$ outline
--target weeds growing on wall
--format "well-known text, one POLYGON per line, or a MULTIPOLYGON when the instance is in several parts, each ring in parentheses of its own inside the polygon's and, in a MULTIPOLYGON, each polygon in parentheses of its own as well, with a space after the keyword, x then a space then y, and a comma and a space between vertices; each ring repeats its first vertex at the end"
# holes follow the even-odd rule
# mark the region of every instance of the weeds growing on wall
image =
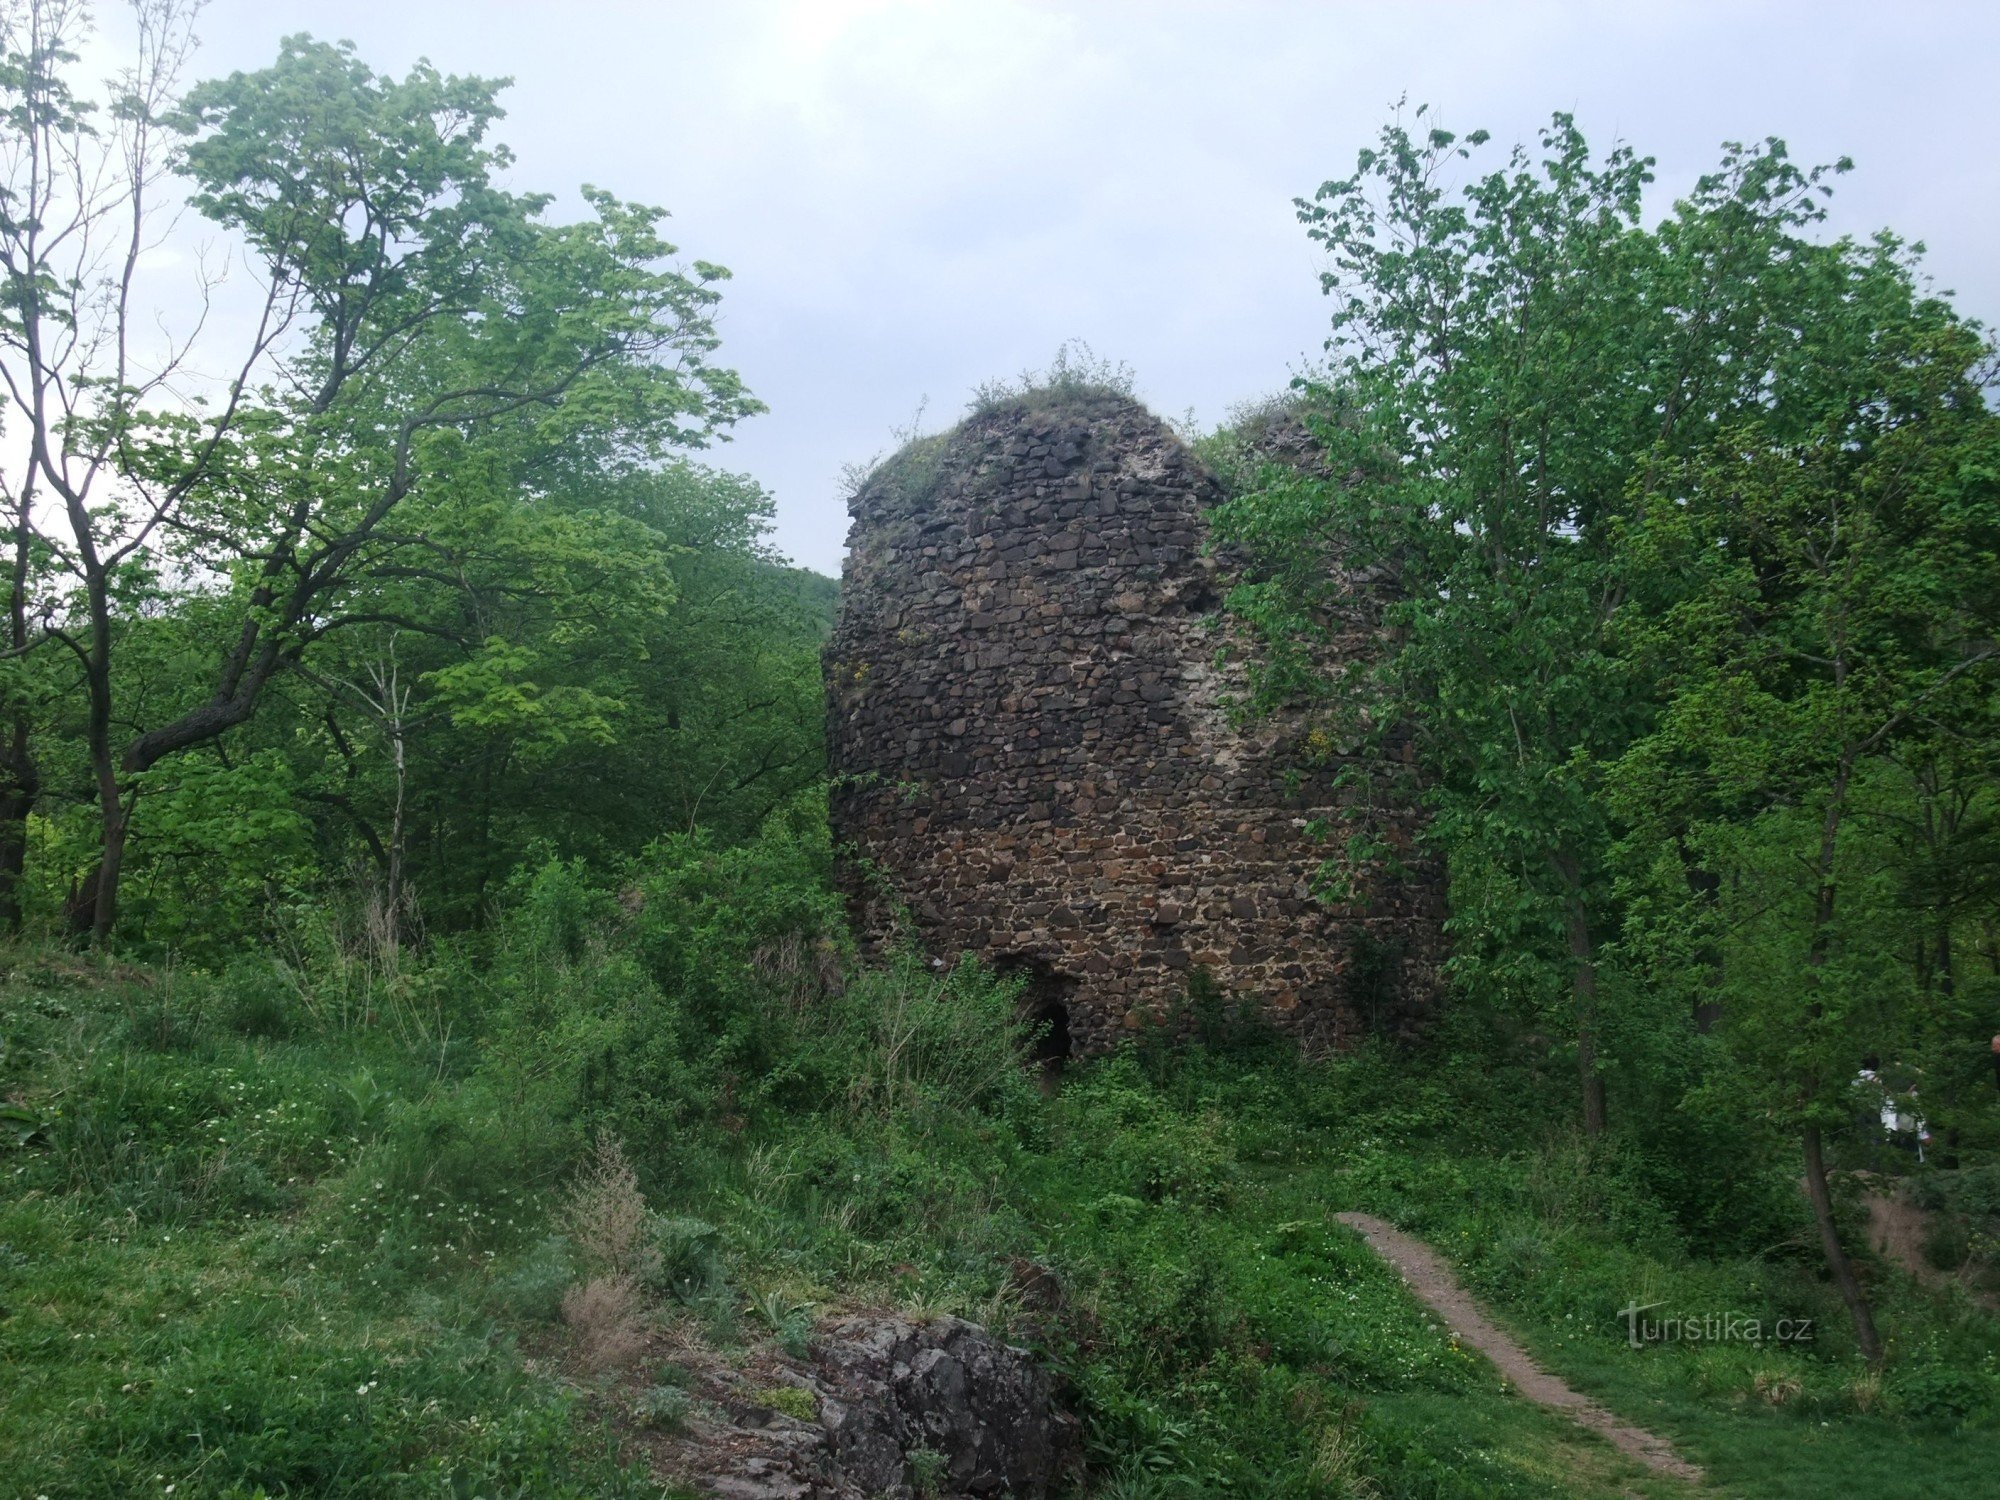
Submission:
POLYGON ((1129 364, 1099 355, 1080 337, 1061 343, 1047 367, 1023 370, 1015 379, 999 378, 977 386, 968 402, 967 417, 969 421, 1002 413, 1054 413, 1107 401, 1132 401, 1135 397, 1136 374, 1129 364))
POLYGON ((928 398, 920 403, 908 424, 892 429, 893 448, 864 462, 845 465, 841 475, 843 497, 851 501, 865 489, 875 490, 900 507, 919 507, 936 492, 944 473, 954 434, 968 423, 1002 414, 1053 416, 1083 412, 1104 403, 1133 401, 1136 377, 1130 364, 1098 356, 1084 340, 1071 338, 1060 345, 1046 368, 1024 370, 1016 377, 985 382, 975 388, 959 427, 931 433, 922 431, 928 398))

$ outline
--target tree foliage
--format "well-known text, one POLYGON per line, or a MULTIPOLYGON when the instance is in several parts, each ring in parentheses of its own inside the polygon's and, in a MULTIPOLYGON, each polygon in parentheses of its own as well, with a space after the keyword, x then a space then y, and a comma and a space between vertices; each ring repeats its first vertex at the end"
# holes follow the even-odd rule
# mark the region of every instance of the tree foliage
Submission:
MULTIPOLYGON (((401 79, 375 74, 348 45, 287 37, 273 65, 180 90, 192 11, 174 2, 139 5, 140 62, 100 103, 69 86, 88 16, 62 0, 26 0, 6 14, 0 171, 0 369, 26 450, 10 479, 13 626, 0 757, 0 906, 15 924, 65 921, 98 941, 206 945, 269 922, 289 899, 363 870, 391 940, 419 921, 470 922, 528 848, 627 859, 670 817, 745 832, 816 773, 815 653, 828 599, 765 548, 770 501, 754 484, 691 459, 759 406, 714 355, 721 267, 679 259, 656 210, 586 186, 580 214, 502 185, 513 158, 497 140, 500 81, 447 75, 422 62, 401 79), (158 316, 136 257, 171 226, 180 200, 223 235, 257 290, 226 381, 202 380, 222 347, 212 331, 156 354, 139 330, 158 316)), ((179 290, 177 307, 198 309, 213 288, 199 280, 179 290)))
MULTIPOLYGON (((1502 1000, 1574 1039, 1586 1130, 1606 1129, 1606 1070, 1635 1080, 1687 1051, 1698 1018, 1720 1011, 1740 1090, 1729 1099, 1802 1139, 1830 1265, 1864 1326, 1867 1316, 1833 1225, 1820 1134, 1852 1122, 1851 1080, 1870 1050, 1915 1053, 1918 991, 1959 995, 1961 938, 1992 925, 1993 905, 1949 897, 1925 863, 1970 855, 1991 808, 1995 418, 1984 401, 1990 353, 1979 332, 1923 288, 1912 252, 1887 235, 1867 244, 1814 238, 1833 169, 1801 170, 1777 141, 1737 147, 1656 225, 1643 211, 1651 163, 1623 145, 1595 159, 1571 118, 1559 114, 1530 151, 1456 189, 1448 179, 1485 140, 1426 127, 1421 109, 1299 210, 1325 255, 1334 324, 1325 375, 1302 384, 1326 460, 1320 476, 1272 471, 1223 512, 1223 531, 1253 562, 1232 603, 1275 647, 1262 694, 1318 701, 1348 743, 1413 739, 1432 841, 1450 865, 1455 968, 1468 993, 1502 1000), (1312 648, 1359 589, 1377 599, 1392 644, 1377 659, 1322 677, 1312 648), (1854 823, 1901 818, 1901 843, 1854 823), (1864 816, 1857 798, 1895 800, 1864 816)), ((1335 863, 1382 858, 1364 823, 1335 863)), ((1350 781, 1379 777, 1396 757, 1362 757, 1350 781)), ((1993 1018, 1960 1016, 1959 1056, 1993 1018)))

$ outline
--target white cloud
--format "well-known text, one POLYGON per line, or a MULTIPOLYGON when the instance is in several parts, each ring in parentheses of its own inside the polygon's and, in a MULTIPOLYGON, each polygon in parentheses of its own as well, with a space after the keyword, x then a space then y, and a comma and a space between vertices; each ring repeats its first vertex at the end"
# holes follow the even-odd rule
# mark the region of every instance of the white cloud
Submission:
POLYGON ((1523 139, 1555 109, 1573 110, 1595 142, 1622 136, 1660 159, 1661 203, 1713 163, 1719 141, 1785 135, 1802 159, 1858 158, 1836 201, 1836 227, 1864 233, 1885 222, 1929 243, 1937 275, 1975 314, 2000 315, 2000 276, 1993 264, 2000 171, 1985 118, 2000 12, 1977 4, 1371 4, 964 0, 733 0, 730 4, 596 0, 216 0, 205 16, 200 72, 260 66, 290 31, 352 37, 375 67, 396 72, 424 54, 446 70, 514 76, 503 136, 517 149, 519 186, 565 189, 585 181, 670 207, 685 252, 732 266, 723 322, 727 353, 770 406, 721 457, 760 476, 780 497, 780 543, 817 568, 837 567, 846 522, 835 492, 840 464, 878 449, 924 393, 945 417, 977 381, 1041 361, 1073 334, 1132 364, 1157 409, 1218 417, 1231 402, 1276 388, 1324 336, 1315 262, 1289 201, 1346 168, 1399 95, 1435 103, 1448 123, 1523 139))

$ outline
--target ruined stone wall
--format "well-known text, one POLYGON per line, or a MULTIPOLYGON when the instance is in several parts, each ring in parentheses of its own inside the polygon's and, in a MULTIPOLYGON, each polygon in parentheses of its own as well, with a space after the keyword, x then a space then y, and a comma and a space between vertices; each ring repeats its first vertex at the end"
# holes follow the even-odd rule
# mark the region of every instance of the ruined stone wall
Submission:
POLYGON ((1312 826, 1338 811, 1331 763, 1300 775, 1299 722, 1281 717, 1238 727, 1226 710, 1235 682, 1218 607, 1227 576, 1203 548, 1206 509, 1221 498, 1214 480, 1165 425, 1128 400, 1102 397, 1039 405, 1026 401, 971 418, 952 435, 922 441, 880 468, 855 496, 839 620, 826 656, 834 827, 846 888, 864 934, 880 941, 903 909, 927 949, 945 958, 966 951, 1033 975, 1044 1003, 1063 1002, 1068 1040, 1077 1052, 1103 1051, 1144 1020, 1180 1014, 1194 968, 1315 1050, 1347 1043, 1369 1030, 1407 1031, 1421 1016, 1434 990, 1441 910, 1434 880, 1383 878, 1348 907, 1316 902, 1308 880, 1325 855, 1312 826))

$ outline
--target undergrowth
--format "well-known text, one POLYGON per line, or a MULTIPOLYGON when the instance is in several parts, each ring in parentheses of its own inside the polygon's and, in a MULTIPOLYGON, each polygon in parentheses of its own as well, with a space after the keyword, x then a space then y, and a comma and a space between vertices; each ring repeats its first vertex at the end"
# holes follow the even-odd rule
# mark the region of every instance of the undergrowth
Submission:
MULTIPOLYGON (((609 1425, 616 1375, 660 1327, 723 1351, 762 1341, 803 1353, 818 1317, 864 1305, 961 1314, 1033 1343, 1060 1373, 1085 1435, 1091 1494, 1472 1497, 1677 1492, 1501 1386, 1332 1215, 1366 1208, 1427 1237, 1546 1363, 1683 1448, 1735 1494, 1971 1494, 1995 1463, 2000 1327, 1989 1312, 1875 1270, 1893 1355, 1880 1373, 1861 1363, 1814 1261, 1789 1175, 1697 1120, 1678 1127, 1731 1201, 1726 1215, 1670 1184, 1689 1174, 1633 1138, 1584 1143, 1555 1126, 1533 1063, 1462 1026, 1415 1054, 1383 1047, 1309 1064, 1235 1010, 1210 1002, 1182 1047, 1153 1032, 1041 1094, 1011 986, 969 963, 941 968, 914 955, 866 968, 849 956, 813 820, 782 817, 746 848, 670 839, 616 883, 555 863, 520 878, 491 932, 381 964, 253 954, 217 972, 109 969, 43 950, 12 953, 0 995, 6 1188, 0 1206, 0 1475, 21 1495, 658 1494, 609 1425), (1623 1307, 1811 1327, 1810 1339, 1629 1344, 1623 1307), (1058 1308, 1024 1296, 1023 1266, 1053 1272, 1058 1308)), ((663 1372, 622 1416, 656 1431, 683 1423, 688 1404, 663 1372)), ((1971 1212, 1992 1208, 1970 1174, 1931 1183, 1971 1212)))

